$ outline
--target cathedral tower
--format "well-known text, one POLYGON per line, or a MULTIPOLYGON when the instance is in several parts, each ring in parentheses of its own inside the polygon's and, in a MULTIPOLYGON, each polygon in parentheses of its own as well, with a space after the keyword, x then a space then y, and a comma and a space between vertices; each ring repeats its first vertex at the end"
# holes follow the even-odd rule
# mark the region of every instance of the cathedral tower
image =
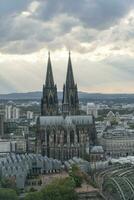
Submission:
POLYGON ((48 116, 57 115, 58 113, 58 100, 57 91, 57 87, 54 83, 54 81, 51 62, 50 55, 50 54, 49 52, 48 59, 47 70, 46 77, 46 81, 44 86, 43 84, 43 96, 41 100, 41 115, 44 116, 48 116))
POLYGON ((76 115, 80 114, 79 113, 79 104, 78 95, 77 86, 74 81, 74 79, 72 65, 70 52, 69 51, 68 67, 67 69, 66 82, 63 87, 63 93, 62 110, 63 114, 76 115))

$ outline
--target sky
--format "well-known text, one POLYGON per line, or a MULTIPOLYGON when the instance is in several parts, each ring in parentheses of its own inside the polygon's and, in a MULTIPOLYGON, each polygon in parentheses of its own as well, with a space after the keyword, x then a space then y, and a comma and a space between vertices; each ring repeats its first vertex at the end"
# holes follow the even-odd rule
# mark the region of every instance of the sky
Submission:
POLYGON ((68 58, 68 52, 70 49, 75 80, 80 91, 99 93, 134 93, 134 0, 9 0, 0 0, 0 93, 25 92, 42 90, 42 86, 45 81, 48 53, 50 50, 55 83, 57 84, 58 90, 62 90, 66 75, 68 58))

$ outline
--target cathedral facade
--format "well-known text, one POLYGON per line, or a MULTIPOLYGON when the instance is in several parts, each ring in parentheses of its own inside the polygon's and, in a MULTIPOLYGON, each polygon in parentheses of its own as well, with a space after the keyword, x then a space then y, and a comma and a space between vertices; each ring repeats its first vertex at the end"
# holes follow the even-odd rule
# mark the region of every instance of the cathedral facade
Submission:
POLYGON ((72 66, 71 57, 69 52, 69 57, 68 62, 66 80, 63 86, 62 112, 63 113, 59 113, 58 96, 57 91, 57 87, 54 81, 50 56, 49 53, 47 68, 46 78, 45 83, 43 86, 43 93, 41 101, 41 115, 37 121, 37 152, 42 154, 44 157, 44 155, 64 161, 69 159, 75 156, 78 157, 83 157, 86 153, 86 149, 96 144, 96 134, 93 116, 80 115, 78 94, 77 85, 75 84, 72 66))

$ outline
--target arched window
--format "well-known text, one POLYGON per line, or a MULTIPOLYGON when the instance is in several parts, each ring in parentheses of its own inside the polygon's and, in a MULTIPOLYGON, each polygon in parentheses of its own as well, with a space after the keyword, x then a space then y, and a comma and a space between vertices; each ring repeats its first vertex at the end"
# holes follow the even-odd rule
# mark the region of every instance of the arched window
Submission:
POLYGON ((54 132, 54 146, 56 143, 56 134, 54 132))
POLYGON ((50 154, 50 148, 49 150, 50 144, 50 130, 48 128, 46 132, 47 136, 47 155, 49 158, 50 154))
POLYGON ((54 145, 56 142, 56 134, 55 127, 52 128, 53 141, 54 145))
POLYGON ((74 144, 74 131, 71 131, 70 134, 70 144, 74 144))
POLYGON ((50 140, 49 135, 50 137, 50 131, 48 129, 46 133, 47 133, 47 145, 49 145, 50 140))
POLYGON ((70 100, 71 98, 71 105, 74 105, 74 99, 72 94, 70 100))
POLYGON ((50 133, 51 132, 47 131, 47 145, 49 145, 49 137, 50 133))
POLYGON ((57 140, 57 144, 60 144, 60 135, 58 135, 57 140))
POLYGON ((68 132, 64 131, 63 143, 66 144, 67 144, 67 133, 68 132))
POLYGON ((77 130, 77 141, 79 144, 80 140, 80 136, 79 138, 80 134, 79 136, 79 130, 77 130))
POLYGON ((51 95, 50 94, 49 100, 49 104, 52 105, 53 105, 53 99, 51 95))

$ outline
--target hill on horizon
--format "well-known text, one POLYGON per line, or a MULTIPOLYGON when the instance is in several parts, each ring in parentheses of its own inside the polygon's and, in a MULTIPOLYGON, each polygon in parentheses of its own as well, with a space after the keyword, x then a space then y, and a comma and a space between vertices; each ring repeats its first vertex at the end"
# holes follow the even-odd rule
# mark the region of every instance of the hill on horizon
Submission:
MULTIPOLYGON (((105 100, 108 101, 112 100, 116 101, 114 100, 121 101, 126 101, 128 100, 134 103, 134 94, 111 94, 95 93, 91 93, 83 92, 79 91, 79 98, 80 100, 91 101, 97 101, 101 100, 101 101, 105 100)), ((18 93, 2 94, 0 94, 0 100, 40 100, 42 95, 42 92, 40 91, 36 91, 34 92, 18 93)), ((58 95, 59 100, 62 100, 62 91, 61 93, 59 90, 58 95)))

